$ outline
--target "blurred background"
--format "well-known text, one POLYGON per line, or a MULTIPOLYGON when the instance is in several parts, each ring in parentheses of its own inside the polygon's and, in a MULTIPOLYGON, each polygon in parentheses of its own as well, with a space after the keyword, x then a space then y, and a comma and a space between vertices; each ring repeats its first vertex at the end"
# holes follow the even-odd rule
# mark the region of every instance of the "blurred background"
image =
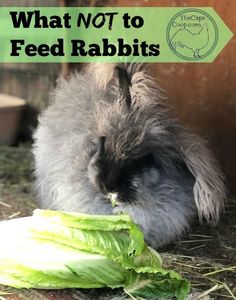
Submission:
MULTIPOLYGON (((157 80, 160 86, 164 88, 181 121, 209 141, 214 152, 221 164, 223 170, 227 177, 227 183, 230 193, 236 193, 236 187, 235 183, 236 177, 236 100, 236 37, 234 37, 217 58, 214 63, 198 64, 184 63, 180 64, 170 63, 151 65, 152 74, 157 80)), ((2 112, 0 116, 1 123, 0 128, 2 135, 5 130, 14 131, 12 127, 17 126, 13 139, 8 136, 1 140, 14 145, 31 139, 32 131, 37 124, 37 114, 49 104, 49 94, 53 89, 59 76, 67 76, 72 70, 81 68, 82 64, 0 64, 0 93, 23 98, 27 105, 21 109, 21 114, 17 116, 6 114, 6 108, 1 107, 2 112)), ((1 0, 0 6, 52 6, 171 6, 210 6, 214 8, 233 32, 236 32, 236 1, 232 0, 219 1, 215 0, 171 0, 167 1, 163 0, 50 0, 1 0)))
MULTIPOLYGON (((203 291, 210 289, 214 286, 213 298, 200 298, 205 300, 214 299, 236 299, 236 225, 235 221, 236 205, 235 197, 236 191, 236 57, 236 38, 235 35, 225 48, 213 63, 183 63, 179 64, 171 63, 163 63, 149 64, 153 76, 157 82, 165 91, 181 122, 192 130, 208 140, 226 176, 226 182, 229 193, 229 200, 226 212, 222 216, 220 224, 216 227, 201 225, 196 225, 190 234, 161 251, 166 267, 175 269, 191 280, 193 288, 203 291)), ((53 91, 59 76, 67 77, 72 71, 82 69, 83 64, 46 64, 21 64, 0 64, 0 221, 30 215, 35 207, 32 187, 33 177, 33 168, 31 150, 33 129, 37 126, 37 115, 49 104, 50 99, 49 95, 53 91)), ((230 0, 88 0, 0 0, 0 7, 7 6, 158 6, 191 6, 195 7, 212 6, 232 31, 236 34, 236 0, 230 0)), ((8 288, 0 286, 0 299, 37 300, 60 299, 73 300, 95 300, 125 299, 121 292, 115 293, 111 291, 94 291, 68 290, 62 291, 10 290, 10 295, 8 288)))

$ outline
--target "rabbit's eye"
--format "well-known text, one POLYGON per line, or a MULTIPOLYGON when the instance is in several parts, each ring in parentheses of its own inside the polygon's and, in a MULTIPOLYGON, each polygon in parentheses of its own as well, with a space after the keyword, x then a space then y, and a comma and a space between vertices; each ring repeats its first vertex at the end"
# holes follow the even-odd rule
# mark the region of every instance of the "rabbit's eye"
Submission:
POLYGON ((151 153, 149 153, 144 156, 140 158, 136 159, 131 162, 132 166, 135 171, 139 172, 144 169, 149 169, 151 167, 156 165, 155 159, 151 153))
POLYGON ((97 146, 99 145, 94 142, 90 142, 89 146, 88 147, 88 154, 91 159, 97 152, 99 147, 97 146))

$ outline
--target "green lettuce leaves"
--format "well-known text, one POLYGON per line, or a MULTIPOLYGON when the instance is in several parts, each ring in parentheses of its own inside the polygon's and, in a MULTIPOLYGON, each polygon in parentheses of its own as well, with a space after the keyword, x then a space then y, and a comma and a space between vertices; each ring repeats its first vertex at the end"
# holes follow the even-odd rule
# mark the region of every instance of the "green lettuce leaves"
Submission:
POLYGON ((189 282, 172 270, 163 270, 160 256, 157 252, 145 244, 143 235, 138 226, 133 223, 127 215, 111 216, 96 216, 74 213, 68 213, 46 210, 35 210, 34 216, 7 221, 0 222, 0 238, 1 242, 0 253, 0 284, 8 285, 17 288, 38 288, 47 289, 80 288, 123 287, 126 293, 137 299, 171 299, 175 297, 180 300, 184 300, 189 291, 189 282))

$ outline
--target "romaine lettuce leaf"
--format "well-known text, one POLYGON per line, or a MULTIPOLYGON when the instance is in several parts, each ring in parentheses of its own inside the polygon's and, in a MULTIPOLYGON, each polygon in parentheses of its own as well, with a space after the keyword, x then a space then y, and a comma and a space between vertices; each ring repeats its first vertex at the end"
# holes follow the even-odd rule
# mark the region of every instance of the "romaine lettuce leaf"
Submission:
POLYGON ((0 256, 0 283, 18 288, 42 288, 46 289, 77 288, 123 287, 126 292, 134 297, 141 297, 147 299, 170 299, 175 296, 180 300, 184 299, 189 290, 189 282, 173 271, 162 269, 162 262, 158 253, 145 244, 143 234, 127 215, 113 216, 96 216, 74 213, 69 213, 45 210, 36 210, 33 216, 9 221, 0 222, 0 237, 1 241, 0 256))

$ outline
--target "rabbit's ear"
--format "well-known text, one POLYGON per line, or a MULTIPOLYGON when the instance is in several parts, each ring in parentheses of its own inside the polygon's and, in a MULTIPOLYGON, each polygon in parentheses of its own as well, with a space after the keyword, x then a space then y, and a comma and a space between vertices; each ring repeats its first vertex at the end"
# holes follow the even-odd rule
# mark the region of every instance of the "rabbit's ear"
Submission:
POLYGON ((114 76, 114 70, 117 64, 113 63, 92 63, 87 66, 87 72, 94 80, 96 84, 96 85, 99 89, 106 90, 107 88, 107 86, 114 76))
POLYGON ((188 168, 195 177, 195 182, 193 190, 195 202, 197 207, 200 220, 204 217, 208 222, 217 223, 221 210, 223 210, 225 203, 226 196, 226 192, 224 182, 224 177, 221 171, 217 161, 214 156, 208 148, 205 141, 201 139, 197 136, 188 132, 184 132, 179 135, 182 150, 185 162, 188 168))
POLYGON ((127 71, 127 69, 123 68, 118 65, 115 68, 114 72, 114 76, 117 77, 119 87, 126 102, 127 107, 130 108, 131 104, 131 98, 130 89, 131 81, 130 76, 127 71))

